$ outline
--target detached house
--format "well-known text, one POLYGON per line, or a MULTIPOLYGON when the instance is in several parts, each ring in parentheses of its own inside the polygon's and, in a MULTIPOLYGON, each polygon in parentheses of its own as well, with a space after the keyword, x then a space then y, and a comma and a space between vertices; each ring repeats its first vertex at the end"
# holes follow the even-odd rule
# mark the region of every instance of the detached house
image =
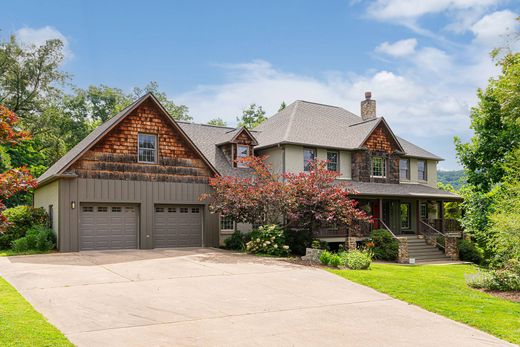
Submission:
MULTIPOLYGON (((59 251, 136 248, 217 246, 237 228, 247 231, 248 225, 236 225, 232 220, 210 213, 206 202, 198 200, 201 194, 210 190, 207 179, 216 175, 249 175, 250 171, 237 162, 237 158, 253 155, 267 155, 275 170, 282 172, 298 172, 308 170, 308 162, 316 158, 328 160, 328 169, 339 172, 341 181, 349 182, 359 193, 360 205, 375 218, 374 227, 386 227, 396 235, 422 233, 431 229, 441 232, 458 228, 456 224, 443 219, 443 201, 460 201, 460 196, 437 189, 436 167, 441 158, 395 135, 384 118, 376 116, 376 103, 368 92, 361 104, 361 117, 339 107, 303 101, 295 101, 253 130, 174 121, 152 94, 145 95, 95 130, 43 174, 39 179, 39 186, 34 195, 34 206, 45 208, 51 216, 53 229, 57 232, 59 251)), ((325 240, 343 242, 346 236, 363 238, 368 230, 361 230, 355 235, 337 226, 319 231, 319 237, 325 240)))

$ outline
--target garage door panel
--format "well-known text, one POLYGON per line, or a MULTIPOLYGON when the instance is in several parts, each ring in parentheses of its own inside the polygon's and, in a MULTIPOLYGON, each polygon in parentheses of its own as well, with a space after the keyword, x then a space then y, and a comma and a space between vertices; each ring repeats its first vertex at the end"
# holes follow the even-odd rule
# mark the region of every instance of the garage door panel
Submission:
POLYGON ((137 248, 137 237, 138 209, 133 206, 105 205, 82 205, 80 213, 80 250, 87 250, 120 249, 133 249, 137 248))
POLYGON ((202 245, 202 210, 200 207, 177 205, 164 205, 156 206, 154 216, 154 247, 198 247, 202 245))

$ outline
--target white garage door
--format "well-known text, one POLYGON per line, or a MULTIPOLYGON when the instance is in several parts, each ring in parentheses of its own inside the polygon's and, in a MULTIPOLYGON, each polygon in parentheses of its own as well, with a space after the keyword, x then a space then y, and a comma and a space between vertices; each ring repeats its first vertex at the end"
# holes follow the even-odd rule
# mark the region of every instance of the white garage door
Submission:
POLYGON ((154 247, 200 247, 202 244, 202 207, 190 205, 159 205, 155 207, 154 220, 154 247))
POLYGON ((102 204, 82 204, 80 214, 80 250, 133 249, 137 248, 137 240, 138 206, 102 204))

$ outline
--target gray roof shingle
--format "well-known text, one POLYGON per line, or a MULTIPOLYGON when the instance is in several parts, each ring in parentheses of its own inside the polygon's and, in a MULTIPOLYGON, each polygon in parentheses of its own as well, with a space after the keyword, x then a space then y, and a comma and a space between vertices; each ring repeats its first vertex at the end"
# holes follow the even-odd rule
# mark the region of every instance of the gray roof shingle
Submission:
MULTIPOLYGON (((289 143, 343 149, 357 149, 376 126, 382 118, 365 121, 360 117, 340 107, 298 100, 288 106, 283 110, 269 118, 255 129, 255 136, 259 143, 258 148, 269 147, 281 143, 289 143)), ((407 156, 439 160, 443 159, 401 138, 396 136, 397 141, 401 144, 407 156)))
POLYGON ((390 196, 397 197, 420 198, 436 198, 450 200, 463 200, 460 196, 456 194, 421 184, 397 184, 377 183, 353 181, 348 181, 348 186, 356 190, 363 196, 390 196))

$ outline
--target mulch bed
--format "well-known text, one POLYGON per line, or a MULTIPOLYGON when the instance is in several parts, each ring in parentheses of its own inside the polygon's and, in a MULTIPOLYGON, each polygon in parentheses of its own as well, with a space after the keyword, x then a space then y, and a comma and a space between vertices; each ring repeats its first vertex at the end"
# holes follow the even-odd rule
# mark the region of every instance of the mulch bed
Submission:
POLYGON ((520 303, 520 291, 506 291, 486 290, 481 290, 484 292, 500 298, 505 299, 511 301, 520 303))

